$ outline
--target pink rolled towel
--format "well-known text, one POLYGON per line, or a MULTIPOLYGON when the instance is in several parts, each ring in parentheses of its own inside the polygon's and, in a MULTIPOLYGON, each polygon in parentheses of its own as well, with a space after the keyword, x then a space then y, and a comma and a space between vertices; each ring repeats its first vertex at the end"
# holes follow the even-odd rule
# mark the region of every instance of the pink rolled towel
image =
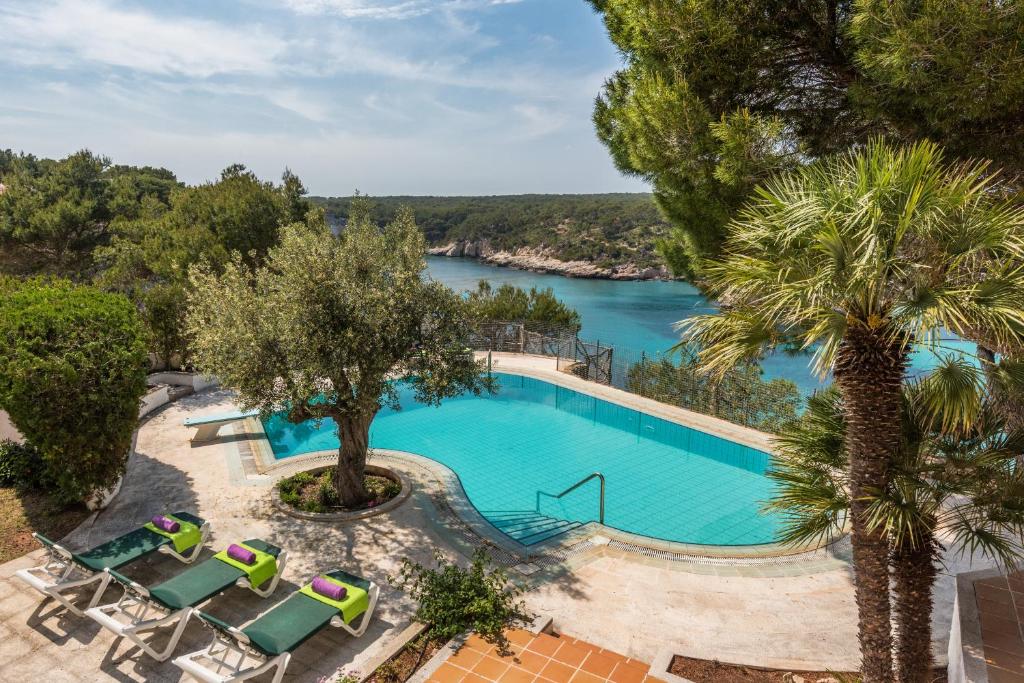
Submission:
POLYGON ((346 588, 342 586, 329 581, 321 577, 315 577, 312 582, 312 590, 316 593, 324 596, 336 601, 343 601, 347 594, 346 588))
POLYGON ((236 544, 231 544, 227 550, 228 557, 247 565, 253 565, 256 561, 256 554, 250 550, 236 544))
POLYGON ((151 520, 153 525, 158 528, 169 533, 177 533, 180 529, 180 524, 174 520, 162 515, 156 515, 151 520))

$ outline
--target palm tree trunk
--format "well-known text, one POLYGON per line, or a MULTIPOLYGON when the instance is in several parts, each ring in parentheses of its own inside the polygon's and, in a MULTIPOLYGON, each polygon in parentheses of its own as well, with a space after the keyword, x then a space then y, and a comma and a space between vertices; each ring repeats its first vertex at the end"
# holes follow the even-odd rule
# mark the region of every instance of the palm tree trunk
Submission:
POLYGON ((908 353, 906 339, 896 338, 882 326, 852 321, 839 350, 834 369, 836 383, 842 395, 847 428, 846 444, 850 466, 852 543, 856 602, 858 609, 858 631, 862 660, 863 683, 890 683, 893 679, 890 609, 889 544, 884 530, 873 528, 869 519, 870 500, 884 490, 888 484, 891 459, 898 446, 901 434, 902 385, 908 353))
POLYGON ((364 484, 365 469, 369 438, 369 428, 373 418, 372 415, 355 415, 335 416, 339 434, 339 457, 334 481, 342 507, 349 508, 358 507, 368 500, 369 496, 364 484))
POLYGON ((895 598, 894 603, 894 623, 896 630, 896 662, 897 680, 901 683, 928 683, 931 679, 932 660, 931 639, 931 617, 933 605, 933 587, 937 572, 936 564, 937 548, 933 536, 929 533, 925 539, 919 539, 915 547, 908 546, 894 549, 892 559, 895 598))

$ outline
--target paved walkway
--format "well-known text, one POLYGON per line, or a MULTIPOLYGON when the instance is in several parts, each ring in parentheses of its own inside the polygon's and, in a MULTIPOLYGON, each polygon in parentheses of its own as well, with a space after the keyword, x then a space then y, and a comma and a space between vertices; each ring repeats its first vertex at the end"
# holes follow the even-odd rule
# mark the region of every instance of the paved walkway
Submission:
MULTIPOLYGON (((187 416, 222 413, 232 408, 226 392, 205 392, 185 398, 154 415, 141 426, 123 489, 112 505, 73 533, 66 542, 74 549, 85 548, 132 529, 158 513, 176 509, 191 509, 212 522, 211 550, 245 538, 260 537, 288 548, 292 557, 276 597, 265 601, 241 591, 212 601, 210 611, 235 623, 250 618, 321 570, 338 566, 376 581, 383 587, 379 610, 368 633, 357 641, 333 630, 301 647, 289 671, 288 681, 315 681, 338 670, 361 670, 409 620, 415 608, 407 597, 387 584, 405 556, 428 564, 435 547, 452 556, 465 546, 431 498, 438 482, 416 467, 403 470, 415 488, 413 496, 395 511, 353 524, 333 525, 301 521, 276 511, 268 502, 271 479, 246 477, 238 457, 242 434, 192 448, 182 421, 187 416)), ((640 661, 651 662, 662 648, 670 647, 679 654, 791 669, 850 670, 857 667, 856 625, 850 572, 842 559, 801 568, 736 568, 605 553, 571 563, 529 590, 526 603, 533 611, 553 616, 556 631, 640 661)), ((10 578, 16 568, 32 562, 31 557, 0 567, 0 681, 40 678, 50 681, 178 681, 182 673, 170 664, 154 664, 134 648, 114 640, 90 620, 69 616, 10 578)), ((935 625, 935 653, 944 661, 952 592, 946 574, 939 583, 935 625)), ((125 573, 145 583, 181 570, 175 561, 164 557, 130 566, 125 573)), ((180 653, 208 643, 207 633, 194 623, 187 629, 180 653)), ((948 572, 963 571, 964 561, 949 557, 948 572)))

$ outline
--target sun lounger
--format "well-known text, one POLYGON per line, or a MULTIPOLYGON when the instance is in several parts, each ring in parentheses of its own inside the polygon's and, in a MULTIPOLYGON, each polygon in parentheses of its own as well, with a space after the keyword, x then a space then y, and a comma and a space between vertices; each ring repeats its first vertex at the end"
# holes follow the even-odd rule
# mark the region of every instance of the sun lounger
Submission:
POLYGON ((321 575, 346 588, 347 594, 341 603, 316 595, 309 584, 245 626, 238 628, 202 612, 196 612, 197 618, 214 632, 214 639, 208 648, 176 658, 174 664, 199 680, 209 683, 233 683, 250 679, 276 669, 272 683, 280 683, 295 649, 329 625, 342 628, 357 637, 365 632, 378 600, 379 588, 375 583, 339 570, 321 575))
POLYGON ((117 569, 155 552, 165 553, 185 563, 191 563, 197 558, 210 532, 208 522, 186 512, 177 512, 170 516, 189 526, 188 533, 168 534, 155 530, 149 524, 81 553, 74 553, 40 534, 32 534, 48 552, 46 563, 37 567, 20 570, 14 575, 42 594, 53 598, 78 615, 84 612, 65 594, 95 583, 96 587, 85 609, 94 607, 103 594, 110 580, 106 569, 117 569))
POLYGON ((234 585, 252 590, 263 598, 269 596, 277 586, 287 560, 287 552, 273 545, 260 540, 246 540, 242 545, 258 554, 260 559, 255 568, 243 569, 238 563, 226 558, 223 552, 151 588, 147 588, 111 570, 106 570, 125 590, 119 602, 90 608, 85 614, 116 635, 130 639, 147 654, 160 661, 166 660, 173 652, 195 608, 234 585), (142 634, 168 627, 176 623, 176 627, 164 649, 158 651, 142 638, 142 634))

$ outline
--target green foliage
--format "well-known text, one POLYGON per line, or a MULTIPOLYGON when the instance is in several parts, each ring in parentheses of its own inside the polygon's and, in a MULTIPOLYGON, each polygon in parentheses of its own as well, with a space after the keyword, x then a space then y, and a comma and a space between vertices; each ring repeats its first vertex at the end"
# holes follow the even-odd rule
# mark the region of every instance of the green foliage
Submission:
POLYGON ((28 490, 43 487, 46 480, 46 466, 38 450, 26 443, 20 443, 8 440, 0 441, 0 487, 14 487, 20 490, 28 490))
POLYGON ((934 343, 944 329, 965 337, 985 329, 995 348, 1018 347, 1024 338, 1024 273, 1015 266, 1024 255, 1024 209, 993 195, 989 188, 993 180, 985 165, 951 166, 943 163, 941 151, 927 142, 898 150, 878 141, 863 149, 840 155, 766 182, 731 227, 726 257, 707 268, 709 291, 728 305, 719 313, 692 317, 682 322, 684 341, 701 348, 701 361, 720 372, 781 345, 814 350, 818 369, 823 373, 833 369, 840 346, 851 330, 888 330, 898 343, 934 343))
MULTIPOLYGON (((961 551, 983 553, 1009 567, 1024 557, 1024 476, 1018 461, 1024 450, 1024 432, 1010 425, 992 403, 992 396, 983 389, 982 370, 953 357, 943 359, 936 371, 907 385, 904 391, 902 440, 892 462, 893 474, 887 491, 877 497, 872 508, 872 524, 884 529, 894 548, 927 546, 941 527, 961 551)), ((802 419, 783 428, 776 440, 776 455, 770 477, 776 481, 775 495, 768 508, 782 515, 785 521, 779 540, 792 544, 823 540, 842 532, 851 503, 846 444, 848 429, 839 392, 831 389, 812 395, 802 419)))
POLYGON ((140 292, 137 296, 139 311, 146 330, 149 348, 153 350, 161 367, 168 368, 179 366, 176 362, 187 348, 187 339, 182 325, 186 310, 187 293, 183 285, 175 283, 157 283, 140 292))
POLYGON ((581 329, 581 319, 578 313, 556 297, 551 288, 542 289, 532 288, 528 291, 510 284, 503 284, 494 290, 488 281, 484 280, 479 283, 476 291, 470 293, 468 299, 474 318, 481 321, 514 322, 523 322, 530 330, 544 330, 554 327, 575 334, 581 329))
POLYGON ((434 637, 446 640, 472 630, 488 641, 505 645, 503 631, 508 627, 533 620, 520 599, 523 590, 509 583, 508 575, 501 568, 491 568, 488 555, 484 549, 478 548, 474 553, 468 570, 446 560, 440 552, 435 553, 436 568, 424 567, 405 558, 398 576, 391 582, 401 589, 408 589, 411 596, 419 602, 415 618, 431 625, 431 632, 434 637))
POLYGON ((138 415, 139 402, 146 389, 146 358, 142 327, 134 307, 125 297, 59 281, 29 281, 0 301, 0 402, 17 428, 42 455, 57 496, 64 501, 83 500, 94 492, 111 486, 122 472, 138 415))
MULTIPOLYGON (((668 228, 648 194, 617 194, 588 195, 533 195, 470 197, 376 197, 371 219, 379 225, 391 221, 402 206, 408 207, 415 212, 418 224, 431 245, 444 245, 461 240, 474 241, 486 240, 496 250, 513 250, 523 247, 547 247, 561 260, 585 260, 605 266, 631 261, 642 267, 659 266, 661 261, 652 249, 654 240, 668 235, 668 228)), ((331 223, 340 226, 348 220, 351 197, 326 198, 315 197, 310 200, 323 206, 331 223)))
POLYGON ((479 392, 487 385, 480 366, 464 348, 472 328, 467 304, 446 286, 424 279, 424 241, 409 212, 402 212, 394 222, 380 230, 364 211, 352 219, 337 239, 325 229, 296 223, 282 229, 281 244, 271 249, 264 267, 250 268, 237 257, 219 275, 208 266, 193 269, 191 294, 186 328, 192 340, 193 359, 200 370, 218 376, 225 385, 238 391, 240 405, 269 412, 288 406, 291 421, 332 418, 340 429, 339 471, 336 483, 345 506, 354 506, 366 498, 362 483, 370 423, 382 406, 398 406, 397 380, 405 380, 419 402, 434 404, 467 391, 479 392))
POLYGON ((8 154, 0 173, 5 190, 0 196, 0 246, 4 250, 6 268, 25 273, 54 272, 82 277, 87 276, 93 267, 93 251, 108 239, 111 225, 121 219, 138 216, 145 201, 165 202, 171 187, 178 185, 172 173, 163 169, 111 166, 108 159, 83 150, 58 161, 23 155, 8 154))
POLYGON ((769 433, 776 433, 796 420, 802 400, 799 390, 793 382, 780 379, 764 380, 759 365, 752 363, 746 363, 730 369, 721 376, 711 376, 702 371, 697 356, 685 353, 678 365, 668 358, 642 360, 630 366, 627 372, 627 390, 655 400, 717 417, 769 433))
POLYGON ((297 177, 287 171, 281 186, 262 181, 238 164, 224 170, 219 180, 193 187, 174 187, 167 196, 168 206, 156 201, 143 202, 133 218, 115 223, 110 244, 97 250, 97 255, 105 269, 98 279, 102 286, 126 293, 137 303, 146 325, 151 347, 164 363, 187 354, 188 338, 183 326, 189 288, 188 269, 201 261, 218 273, 231 259, 233 253, 241 253, 246 264, 260 263, 277 240, 280 225, 292 221, 294 215, 305 216, 310 207, 302 195, 305 191, 297 177))
POLYGON ((366 476, 366 488, 373 498, 378 501, 384 501, 392 499, 401 492, 401 485, 400 483, 386 477, 366 476))
POLYGON ((661 252, 679 274, 700 273, 703 259, 719 255, 727 224, 758 182, 779 171, 837 152, 881 133, 905 143, 927 138, 944 145, 956 158, 987 157, 1016 174, 1021 168, 1024 122, 1019 113, 1024 84, 1017 75, 1024 66, 1024 54, 1018 49, 1024 30, 1024 7, 1019 3, 942 2, 925 4, 914 0, 829 0, 799 3, 782 0, 589 0, 604 20, 612 41, 624 55, 626 65, 608 80, 595 105, 594 120, 598 135, 621 170, 651 181, 658 206, 678 229, 671 239, 661 242, 661 252))

